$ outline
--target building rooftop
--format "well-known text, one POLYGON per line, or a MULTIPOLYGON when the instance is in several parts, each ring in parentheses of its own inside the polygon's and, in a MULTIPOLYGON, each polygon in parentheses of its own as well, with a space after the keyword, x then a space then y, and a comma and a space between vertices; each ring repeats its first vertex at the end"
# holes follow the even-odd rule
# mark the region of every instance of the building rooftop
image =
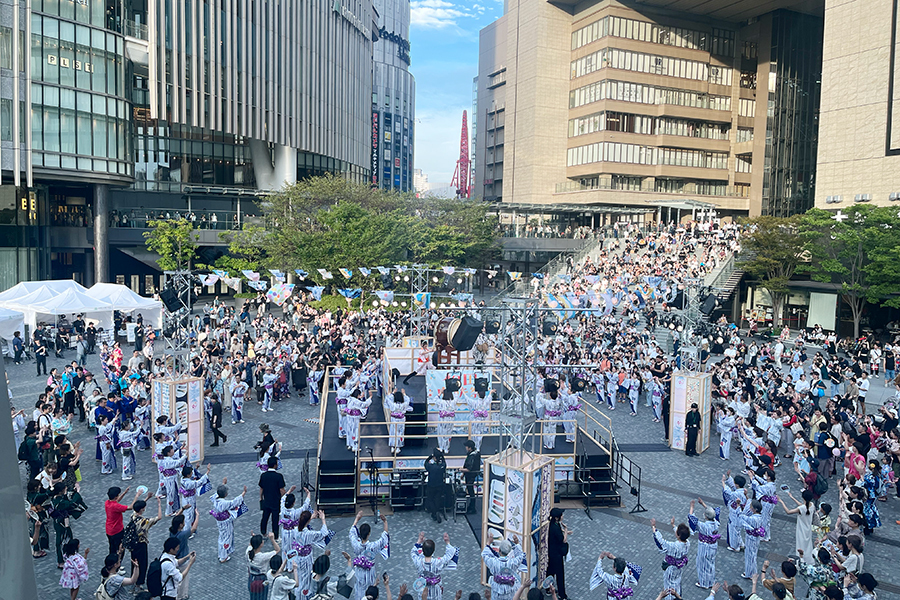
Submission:
MULTIPOLYGON (((802 13, 824 16, 825 0, 620 0, 623 5, 638 11, 643 7, 658 9, 665 9, 705 16, 717 20, 733 22, 741 22, 780 9, 784 9, 802 13)), ((547 0, 552 4, 570 11, 584 0, 547 0)))

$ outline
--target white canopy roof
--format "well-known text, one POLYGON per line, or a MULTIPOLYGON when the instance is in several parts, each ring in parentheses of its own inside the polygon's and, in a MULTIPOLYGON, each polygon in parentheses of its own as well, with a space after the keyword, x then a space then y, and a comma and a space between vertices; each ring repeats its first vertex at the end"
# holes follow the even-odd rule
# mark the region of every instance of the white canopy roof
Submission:
POLYGON ((17 330, 24 333, 24 315, 22 312, 8 309, 0 308, 0 337, 11 340, 17 330))
POLYGON ((93 298, 107 302, 113 306, 115 310, 126 312, 140 312, 143 317, 155 327, 161 327, 163 306, 161 302, 142 297, 126 286, 112 283, 98 283, 87 290, 87 294, 93 298))
POLYGON ((0 303, 21 298, 24 296, 42 288, 46 288, 57 294, 61 293, 69 289, 74 289, 85 293, 88 289, 73 280, 47 280, 45 281, 39 281, 21 282, 0 294, 0 303))

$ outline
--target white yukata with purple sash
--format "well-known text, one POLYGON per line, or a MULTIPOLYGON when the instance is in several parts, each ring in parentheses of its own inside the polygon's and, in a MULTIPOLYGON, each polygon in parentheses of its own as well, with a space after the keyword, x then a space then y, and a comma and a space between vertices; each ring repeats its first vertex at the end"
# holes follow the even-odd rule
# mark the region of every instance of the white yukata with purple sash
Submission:
POLYGON ((681 597, 681 582, 683 569, 688 563, 689 541, 668 541, 663 538, 661 533, 658 530, 654 532, 654 541, 661 552, 665 553, 664 563, 668 565, 664 572, 663 589, 673 589, 681 597))
POLYGON ((232 424, 242 421, 242 414, 245 396, 249 387, 246 382, 241 381, 231 385, 232 407, 232 424))
POLYGON ((96 437, 99 443, 101 452, 101 474, 112 474, 116 467, 116 461, 114 447, 114 424, 107 422, 107 424, 98 427, 98 433, 96 437))
POLYGON ((492 600, 511 600, 519 584, 517 573, 520 569, 525 555, 519 544, 512 544, 510 553, 506 556, 498 556, 490 546, 486 546, 482 551, 481 556, 486 567, 491 572, 490 585, 492 593, 492 600))
POLYGON ((210 490, 212 487, 207 474, 203 474, 199 478, 189 477, 182 477, 179 492, 184 515, 186 528, 191 528, 194 522, 198 517, 198 513, 196 508, 198 496, 203 494, 210 490))
POLYGON ((577 416, 582 407, 582 398, 576 393, 574 394, 566 394, 562 395, 563 411, 563 427, 566 437, 566 442, 575 442, 575 437, 577 416))
POLYGON ((439 420, 437 425, 438 445, 445 454, 449 452, 450 443, 454 426, 456 402, 455 400, 448 400, 438 399, 435 403, 438 413, 439 420))
POLYGON ((288 568, 292 564, 296 565, 298 552, 294 545, 297 540, 298 526, 298 521, 301 513, 305 511, 311 511, 311 501, 308 495, 301 506, 297 507, 296 503, 292 508, 285 507, 285 501, 287 494, 281 497, 279 525, 281 525, 281 542, 283 558, 288 568))
POLYGON ((446 544, 445 554, 439 558, 432 556, 430 561, 423 556, 420 544, 415 544, 411 550, 411 558, 418 576, 424 580, 427 591, 427 600, 442 600, 443 589, 441 573, 445 570, 454 570, 458 567, 459 548, 446 544))
POLYGON ((165 492, 166 502, 166 516, 171 516, 180 508, 180 499, 178 489, 177 479, 180 470, 188 457, 184 456, 180 458, 169 457, 159 458, 157 464, 160 473, 162 477, 162 488, 165 492))
POLYGON ((602 567, 602 559, 598 559, 590 579, 590 590, 593 591, 601 585, 606 585, 607 589, 607 600, 624 600, 633 596, 634 590, 638 583, 643 568, 630 562, 626 562, 626 570, 621 574, 611 574, 604 571, 602 567))
POLYGON ((775 482, 770 482, 756 475, 751 473, 751 484, 756 497, 761 501, 762 509, 761 513, 763 522, 762 527, 766 530, 766 534, 762 541, 770 541, 770 523, 775 507, 778 503, 778 499, 776 491, 776 486, 775 482))
POLYGON ((390 418, 389 433, 389 447, 392 449, 398 449, 404 446, 404 440, 406 417, 406 413, 412 411, 411 398, 403 394, 403 402, 398 403, 393 400, 393 396, 390 396, 391 400, 387 404, 389 411, 390 418))
POLYGON ((217 520, 218 534, 218 558, 221 562, 227 559, 234 551, 234 520, 248 511, 244 499, 243 494, 231 499, 215 497, 212 499, 213 509, 209 512, 217 520))
POLYGON ((292 548, 297 554, 292 560, 296 561, 299 571, 298 599, 307 600, 316 594, 313 588, 312 571, 314 560, 312 552, 313 546, 323 549, 335 537, 335 532, 323 524, 318 530, 308 527, 301 531, 297 531, 292 542, 292 548))
POLYGON ((719 532, 720 520, 720 507, 715 507, 715 519, 700 521, 697 516, 692 514, 688 516, 688 524, 691 530, 698 533, 697 569, 698 583, 701 588, 710 589, 715 581, 715 568, 717 548, 717 543, 721 536, 719 532))
POLYGON ((364 543, 360 540, 358 528, 354 526, 350 529, 349 536, 351 544, 355 557, 352 562, 355 573, 355 579, 352 600, 362 600, 365 596, 365 590, 376 583, 377 575, 375 564, 376 553, 380 553, 386 561, 390 555, 389 535, 384 531, 377 540, 364 543))
POLYGON ((122 455, 122 481, 130 480, 134 477, 136 470, 136 462, 135 453, 139 437, 143 434, 139 428, 134 428, 131 430, 121 430, 119 433, 119 445, 122 455))
POLYGON ((734 482, 733 478, 729 477, 723 485, 723 498, 724 502, 729 508, 729 515, 727 531, 727 544, 730 549, 735 550, 739 550, 744 547, 743 539, 742 516, 747 503, 747 498, 744 488, 737 489, 734 482))
POLYGON ((492 401, 492 392, 488 391, 483 399, 477 392, 468 402, 469 407, 472 412, 471 435, 477 451, 480 453, 483 436, 487 431, 488 427, 487 422, 490 417, 490 412, 492 401))

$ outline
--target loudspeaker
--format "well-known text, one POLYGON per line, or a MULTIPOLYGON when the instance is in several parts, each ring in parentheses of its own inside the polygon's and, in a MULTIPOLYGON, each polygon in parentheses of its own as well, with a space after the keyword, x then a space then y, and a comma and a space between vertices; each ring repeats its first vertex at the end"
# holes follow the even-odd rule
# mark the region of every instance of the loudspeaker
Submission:
POLYGON ((175 290, 170 287, 165 287, 160 292, 160 299, 165 306, 167 311, 172 312, 176 312, 183 307, 182 306, 179 300, 178 295, 175 290))
POLYGON ((581 392, 585 390, 586 386, 585 380, 574 375, 569 378, 569 383, 571 391, 576 392, 581 392))
POLYGON ((716 298, 714 294, 709 294, 703 301, 699 311, 704 315, 708 315, 714 311, 716 306, 716 298))
POLYGON ((449 377, 445 379, 445 389, 451 392, 458 392, 461 388, 461 380, 457 377, 449 377))
POLYGON ((470 316, 466 316, 460 320, 459 325, 450 342, 454 349, 461 352, 471 350, 474 346, 480 333, 484 325, 482 321, 470 316))
POLYGON ((553 336, 557 334, 558 326, 558 319, 555 317, 546 317, 542 322, 542 334, 548 336, 553 336))
POLYGON ((544 392, 547 393, 554 391, 559 391, 559 382, 555 379, 550 378, 546 378, 544 381, 544 392))
POLYGON ((500 320, 495 318, 491 318, 486 321, 484 325, 484 332, 488 334, 497 334, 500 330, 501 324, 500 320))
POLYGON ((476 377, 474 387, 475 392, 487 392, 489 385, 488 379, 483 377, 476 377))

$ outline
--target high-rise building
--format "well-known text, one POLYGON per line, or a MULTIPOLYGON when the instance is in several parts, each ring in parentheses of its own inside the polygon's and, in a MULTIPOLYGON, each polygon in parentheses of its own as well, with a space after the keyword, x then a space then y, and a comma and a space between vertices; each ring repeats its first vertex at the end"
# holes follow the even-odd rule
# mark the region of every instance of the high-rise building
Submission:
POLYGON ((211 262, 223 247, 216 230, 237 229, 255 210, 254 196, 312 174, 337 173, 362 181, 370 177, 373 44, 378 37, 377 15, 370 0, 309 0, 290 2, 180 0, 175 2, 137 0, 0 0, 0 232, 0 290, 26 278, 75 278, 87 284, 116 277, 142 292, 150 291, 156 269, 141 236, 151 218, 180 215, 192 217, 200 231, 204 262, 211 262))
POLYGON ((822 6, 804 4, 811 15, 779 9, 779 3, 688 2, 683 13, 664 0, 640 2, 552 0, 506 0, 504 15, 480 32, 474 194, 490 201, 600 205, 614 207, 667 206, 713 206, 720 215, 793 214, 811 205, 814 192, 817 114, 821 69, 822 6))
POLYGON ((414 174, 413 178, 414 184, 414 191, 417 193, 422 193, 428 190, 428 175, 420 169, 414 169, 414 174))
POLYGON ((381 19, 379 39, 374 46, 371 131, 372 129, 371 181, 383 188, 404 191, 414 190, 413 169, 415 114, 415 79, 408 69, 411 63, 409 38, 410 16, 410 0, 375 0, 374 4, 381 19))

